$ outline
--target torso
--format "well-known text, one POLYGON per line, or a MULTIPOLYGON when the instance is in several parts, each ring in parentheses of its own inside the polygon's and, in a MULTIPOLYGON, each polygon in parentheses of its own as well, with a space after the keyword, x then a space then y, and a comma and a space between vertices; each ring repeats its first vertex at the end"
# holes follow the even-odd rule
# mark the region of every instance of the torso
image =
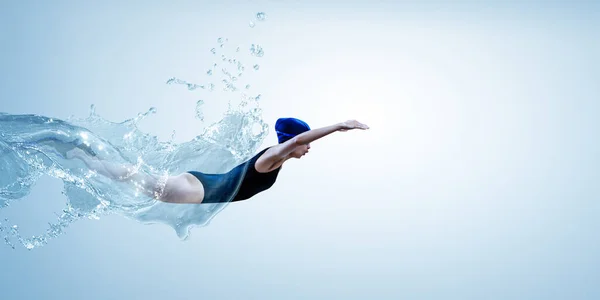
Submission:
MULTIPOLYGON (((163 194, 163 198, 167 197, 169 201, 165 202, 182 203, 201 203, 205 195, 203 184, 193 175, 187 172, 178 175, 169 177, 163 194)), ((285 159, 269 165, 264 159, 265 155, 269 149, 256 160, 254 167, 257 173, 268 173, 276 170, 282 166, 285 161, 285 159)))

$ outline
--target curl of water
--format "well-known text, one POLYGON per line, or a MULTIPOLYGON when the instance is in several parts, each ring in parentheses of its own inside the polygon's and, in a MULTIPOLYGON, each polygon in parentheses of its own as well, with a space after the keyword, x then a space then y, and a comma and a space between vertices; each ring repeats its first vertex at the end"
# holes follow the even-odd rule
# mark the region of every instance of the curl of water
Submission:
POLYGON ((166 81, 167 84, 182 84, 187 86, 188 90, 193 91, 191 90, 195 90, 199 88, 203 89, 206 87, 203 85, 191 83, 190 83, 184 80, 177 78, 173 77, 166 81))

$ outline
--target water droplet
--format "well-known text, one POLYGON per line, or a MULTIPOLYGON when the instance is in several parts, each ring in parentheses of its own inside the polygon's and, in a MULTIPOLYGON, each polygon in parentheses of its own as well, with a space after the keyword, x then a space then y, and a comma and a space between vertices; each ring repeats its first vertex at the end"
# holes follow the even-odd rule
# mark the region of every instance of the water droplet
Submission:
POLYGON ((222 44, 224 41, 222 37, 219 37, 217 41, 218 41, 218 43, 222 44))
POLYGON ((224 48, 224 44, 222 44, 221 43, 220 48, 224 48))
POLYGON ((246 89, 250 89, 251 85, 249 84, 248 83, 245 87, 246 89))
POLYGON ((256 70, 259 70, 260 66, 257 64, 256 64, 252 67, 256 70))
POLYGON ((188 90, 194 90, 198 88, 203 88, 205 87, 201 85, 188 83, 187 86, 188 86, 188 90))
POLYGON ((261 94, 258 94, 255 98, 255 100, 260 100, 261 96, 261 94))
POLYGON ((255 27, 255 23, 251 21, 250 23, 249 21, 249 26, 250 28, 254 28, 255 27))
POLYGON ((202 100, 198 100, 196 104, 196 114, 195 116, 196 118, 201 120, 202 121, 204 120, 204 116, 203 112, 201 108, 204 103, 204 101, 202 100))
POLYGON ((260 12, 256 14, 256 19, 260 21, 264 21, 266 18, 267 17, 265 13, 264 12, 260 12))
POLYGON ((157 112, 157 108, 156 107, 152 107, 148 110, 150 111, 148 112, 153 114, 157 112))
POLYGON ((8 237, 4 237, 5 243, 13 249, 15 249, 15 247, 10 241, 8 237))
POLYGON ((207 73, 210 77, 213 73, 212 69, 209 69, 207 72, 207 73))
POLYGON ((213 48, 210 50, 212 54, 216 54, 216 48, 213 48))
POLYGON ((209 90, 212 91, 214 90, 215 85, 211 83, 209 85, 209 90))
POLYGON ((236 52, 239 52, 240 48, 241 47, 237 47, 236 50, 236 52))
POLYGON ((259 45, 252 44, 250 50, 251 55, 257 56, 258 57, 262 57, 264 54, 264 52, 261 46, 259 45))

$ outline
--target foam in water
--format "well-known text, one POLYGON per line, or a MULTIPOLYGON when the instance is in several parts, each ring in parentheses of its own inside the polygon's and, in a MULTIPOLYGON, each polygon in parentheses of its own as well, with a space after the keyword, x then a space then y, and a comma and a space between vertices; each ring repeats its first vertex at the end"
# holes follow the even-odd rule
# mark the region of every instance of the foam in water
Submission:
MULTIPOLYGON (((50 176, 62 180, 68 203, 54 223, 50 223, 45 233, 29 238, 22 237, 18 226, 5 219, 0 222, 0 234, 7 245, 14 248, 16 243, 30 249, 45 245, 49 240, 62 234, 69 225, 83 218, 97 219, 105 214, 117 214, 146 224, 163 223, 172 227, 180 238, 187 239, 193 226, 206 226, 228 203, 182 204, 165 203, 154 199, 164 186, 166 178, 190 170, 196 170, 207 173, 225 173, 254 155, 268 133, 268 125, 263 120, 259 104, 260 94, 254 97, 244 94, 250 87, 249 83, 240 81, 246 65, 236 57, 223 56, 221 70, 222 76, 222 91, 230 94, 229 99, 240 98, 237 106, 230 105, 220 120, 206 127, 202 133, 191 140, 180 144, 173 143, 175 131, 168 142, 159 141, 157 136, 140 131, 137 124, 158 111, 154 108, 119 123, 111 122, 98 115, 92 104, 89 117, 63 120, 37 115, 15 115, 0 113, 0 209, 29 194, 32 187, 41 176, 50 176), (128 171, 116 180, 112 179, 78 159, 65 154, 77 147, 91 157, 90 164, 98 159, 110 165, 126 166, 128 171), (156 185, 150 186, 144 178, 156 178, 156 185)), ((165 82, 171 85, 184 85, 190 91, 201 89, 211 92, 217 90, 215 83, 194 83, 174 77, 165 82)), ((249 55, 256 58, 264 55, 262 47, 251 43, 249 55)), ((203 121, 204 115, 202 110, 205 100, 198 100, 194 117, 203 121)), ((229 40, 220 36, 217 40, 219 46, 209 49, 215 56, 229 40)), ((213 79, 218 68, 216 62, 206 74, 213 79)), ((257 20, 264 21, 267 16, 263 13, 257 13, 257 20)), ((234 189, 231 194, 222 196, 231 199, 236 194, 234 189)), ((253 70, 258 70, 258 65, 254 64, 253 70)))

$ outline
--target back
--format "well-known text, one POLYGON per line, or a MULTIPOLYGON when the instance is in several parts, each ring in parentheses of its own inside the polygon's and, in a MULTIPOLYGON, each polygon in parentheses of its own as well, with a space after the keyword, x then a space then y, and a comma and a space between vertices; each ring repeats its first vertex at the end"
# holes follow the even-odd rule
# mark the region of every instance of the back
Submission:
POLYGON ((264 149, 247 161, 237 166, 228 172, 223 174, 209 174, 196 171, 187 171, 197 178, 202 184, 204 188, 204 195, 202 203, 216 203, 245 200, 271 187, 276 180, 280 168, 267 173, 260 173, 256 170, 255 165, 259 157, 267 151, 270 147, 264 149), (235 196, 231 197, 234 192, 235 196))
POLYGON ((271 147, 269 147, 264 149, 248 161, 248 167, 238 192, 232 201, 239 201, 248 199, 259 193, 264 191, 270 188, 275 182, 281 167, 267 173, 261 173, 256 170, 255 164, 259 157, 271 147))

